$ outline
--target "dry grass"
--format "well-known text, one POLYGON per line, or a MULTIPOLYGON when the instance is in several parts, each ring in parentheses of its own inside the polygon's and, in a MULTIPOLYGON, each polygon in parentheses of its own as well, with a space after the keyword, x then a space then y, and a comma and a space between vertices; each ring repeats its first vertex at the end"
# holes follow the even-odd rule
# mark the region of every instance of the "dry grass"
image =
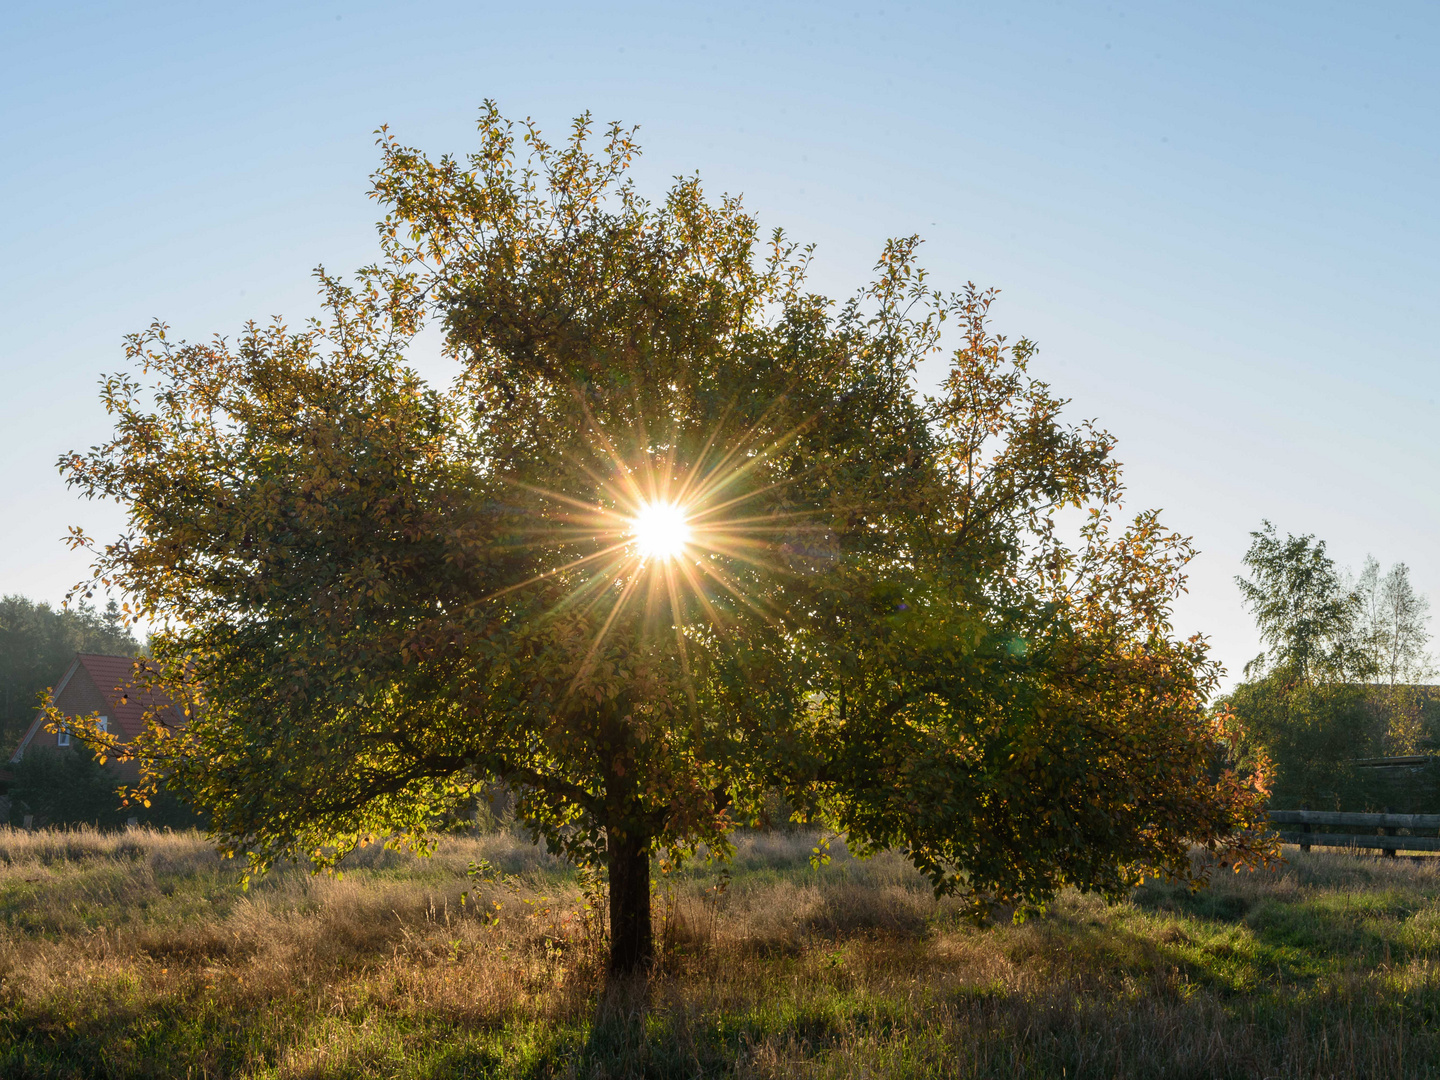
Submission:
POLYGON ((495 1077, 707 1076, 774 1077, 1395 1077, 1440 1075, 1440 880, 1434 865, 1299 853, 1276 873, 1228 877, 1200 896, 1153 884, 1118 906, 1067 893, 1044 918, 981 930, 964 925, 898 857, 856 861, 839 848, 829 868, 809 867, 810 836, 746 836, 726 877, 703 865, 660 877, 657 922, 664 959, 649 988, 602 990, 603 945, 569 868, 509 834, 445 841, 429 861, 369 848, 337 880, 285 869, 240 892, 236 871, 193 834, 0 832, 0 1076, 495 1077), (501 875, 479 884, 466 873, 473 859, 496 865, 501 875))

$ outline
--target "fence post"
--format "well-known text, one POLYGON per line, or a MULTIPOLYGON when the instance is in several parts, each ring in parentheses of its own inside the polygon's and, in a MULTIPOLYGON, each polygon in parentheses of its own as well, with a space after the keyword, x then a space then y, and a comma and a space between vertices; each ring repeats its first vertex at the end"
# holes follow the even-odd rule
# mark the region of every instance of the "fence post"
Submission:
MULTIPOLYGON (((1398 833, 1398 829, 1391 827, 1384 827, 1381 831, 1388 836, 1396 836, 1398 833)), ((1396 848, 1386 848, 1383 855, 1388 858, 1395 858, 1397 854, 1396 848)), ((1392 808, 1388 805, 1384 807, 1384 813, 1388 815, 1394 812, 1392 808)))
MULTIPOLYGON (((1300 845, 1300 849, 1303 853, 1307 853, 1311 850, 1308 842, 1302 837, 1300 845)), ((1311 826, 1309 822, 1302 822, 1301 827, 1302 833, 1307 834, 1311 832, 1311 826)), ((1301 811, 1307 811, 1311 808, 1306 804, 1302 804, 1301 811)))

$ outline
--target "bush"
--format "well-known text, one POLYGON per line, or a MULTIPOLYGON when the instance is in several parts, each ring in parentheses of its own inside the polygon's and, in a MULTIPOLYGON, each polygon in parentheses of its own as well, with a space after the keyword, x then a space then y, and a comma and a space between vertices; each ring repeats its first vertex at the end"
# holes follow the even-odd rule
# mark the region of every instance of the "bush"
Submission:
POLYGON ((31 748, 12 768, 14 778, 10 786, 10 824, 19 826, 29 814, 34 826, 91 824, 103 830, 124 827, 132 817, 141 825, 174 828, 204 826, 203 819, 177 797, 164 792, 147 807, 137 805, 123 806, 117 790, 123 781, 117 773, 85 746, 61 750, 31 748))

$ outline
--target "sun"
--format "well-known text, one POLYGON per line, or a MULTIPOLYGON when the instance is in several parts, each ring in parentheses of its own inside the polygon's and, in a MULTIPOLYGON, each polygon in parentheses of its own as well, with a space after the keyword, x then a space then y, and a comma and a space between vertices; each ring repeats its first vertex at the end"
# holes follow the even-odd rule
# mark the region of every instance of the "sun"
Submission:
POLYGON ((681 555, 692 534, 685 512, 679 505, 667 502, 651 502, 642 504, 632 520, 631 531, 642 556, 648 559, 669 560, 681 555))

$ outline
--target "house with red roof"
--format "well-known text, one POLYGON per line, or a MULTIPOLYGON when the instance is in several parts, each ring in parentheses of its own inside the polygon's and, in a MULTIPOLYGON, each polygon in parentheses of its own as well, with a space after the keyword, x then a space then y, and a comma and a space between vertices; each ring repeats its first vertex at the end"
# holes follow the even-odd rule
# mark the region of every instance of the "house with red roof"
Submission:
MULTIPOLYGON (((88 717, 98 714, 102 728, 128 742, 142 732, 146 714, 156 708, 173 709, 167 700, 136 684, 135 657, 81 653, 77 655, 54 689, 53 699, 58 710, 69 717, 88 717)), ((39 714, 24 735, 10 761, 18 763, 29 748, 61 749, 80 741, 64 730, 54 733, 45 730, 45 714, 39 714)))

